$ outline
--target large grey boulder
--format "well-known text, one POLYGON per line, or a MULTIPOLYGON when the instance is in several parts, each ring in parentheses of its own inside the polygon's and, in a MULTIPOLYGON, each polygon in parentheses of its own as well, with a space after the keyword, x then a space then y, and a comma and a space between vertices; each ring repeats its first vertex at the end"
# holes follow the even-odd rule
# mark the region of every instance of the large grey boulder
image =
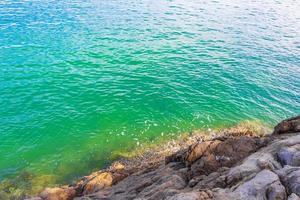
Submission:
POLYGON ((287 165, 294 166, 300 166, 300 144, 295 145, 282 148, 278 153, 277 155, 279 160, 282 165, 283 166, 287 165))
POLYGON ((281 183, 278 175, 271 171, 265 169, 256 174, 254 177, 246 181, 239 183, 238 185, 231 188, 222 190, 218 190, 215 195, 217 200, 226 199, 250 200, 266 200, 264 199, 273 200, 286 200, 287 196, 285 188, 281 183))
POLYGON ((248 200, 253 199, 257 199, 257 200, 261 199, 263 200, 266 196, 269 200, 274 199, 278 199, 276 200, 282 199, 282 200, 286 199, 286 195, 284 186, 280 183, 279 177, 274 173, 268 170, 264 170, 260 172, 254 177, 254 178, 242 184, 236 188, 233 193, 235 197, 239 197, 242 199, 248 200))
POLYGON ((293 193, 299 196, 300 196, 300 167, 296 167, 286 166, 285 167, 277 172, 279 175, 289 194, 293 193))

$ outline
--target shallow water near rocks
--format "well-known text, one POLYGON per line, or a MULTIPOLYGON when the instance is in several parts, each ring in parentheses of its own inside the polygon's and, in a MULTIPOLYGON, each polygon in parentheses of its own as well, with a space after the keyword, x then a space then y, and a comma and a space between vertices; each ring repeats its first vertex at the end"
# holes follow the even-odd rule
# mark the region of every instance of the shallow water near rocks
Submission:
POLYGON ((0 180, 25 171, 31 171, 39 175, 60 177, 60 181, 74 178, 106 165, 114 152, 130 150, 136 146, 155 141, 162 138, 166 139, 185 131, 230 126, 244 120, 259 120, 271 126, 280 120, 300 113, 300 2, 291 0, 241 1, 230 0, 218 1, 175 0, 171 1, 125 0, 100 1, 92 0, 86 1, 14 0, 1 0, 0 5, 0 180))

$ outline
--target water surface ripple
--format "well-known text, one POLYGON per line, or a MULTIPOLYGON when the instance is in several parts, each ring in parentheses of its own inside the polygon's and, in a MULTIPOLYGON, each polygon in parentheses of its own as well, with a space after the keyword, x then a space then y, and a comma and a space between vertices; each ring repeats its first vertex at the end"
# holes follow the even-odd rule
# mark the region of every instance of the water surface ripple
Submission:
POLYGON ((157 0, 25 0, 1 0, 0 5, 0 179, 24 170, 31 170, 41 174, 53 174, 65 177, 72 177, 86 173, 93 168, 105 165, 112 152, 130 149, 139 144, 193 129, 227 126, 246 120, 260 120, 271 125, 281 119, 300 113, 300 2, 295 0, 157 0))

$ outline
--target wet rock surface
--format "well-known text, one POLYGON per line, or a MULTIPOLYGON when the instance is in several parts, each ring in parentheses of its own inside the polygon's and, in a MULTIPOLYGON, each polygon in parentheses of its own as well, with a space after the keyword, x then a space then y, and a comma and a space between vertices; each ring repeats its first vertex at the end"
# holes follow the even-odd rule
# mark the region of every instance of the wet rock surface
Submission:
POLYGON ((242 199, 294 200, 299 199, 300 193, 300 133, 294 132, 298 127, 299 118, 296 117, 282 122, 275 129, 274 134, 262 137, 249 136, 245 135, 239 136, 226 136, 217 138, 207 141, 200 141, 194 144, 189 147, 158 161, 155 165, 144 166, 144 169, 127 168, 119 165, 108 170, 104 170, 94 173, 89 176, 83 178, 75 184, 69 186, 65 188, 46 190, 40 195, 40 199, 50 199, 55 195, 63 199, 92 200, 90 199, 109 200, 124 200, 128 199, 143 200, 147 199, 152 200, 164 199, 167 200, 194 200, 215 199, 219 200, 234 199, 242 199), (65 192, 67 196, 60 195, 65 192))
POLYGON ((279 123, 274 129, 273 135, 274 134, 280 134, 291 133, 300 132, 300 115, 297 116, 292 118, 290 118, 285 120, 279 123))

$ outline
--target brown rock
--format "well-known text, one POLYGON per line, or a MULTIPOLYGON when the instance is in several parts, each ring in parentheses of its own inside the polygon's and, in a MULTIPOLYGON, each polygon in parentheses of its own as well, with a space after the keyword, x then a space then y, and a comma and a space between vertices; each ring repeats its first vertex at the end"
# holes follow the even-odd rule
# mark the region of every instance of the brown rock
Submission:
POLYGON ((185 161, 189 162, 187 163, 190 164, 191 164, 203 156, 206 155, 210 154, 210 150, 216 147, 222 141, 218 141, 219 140, 215 141, 211 141, 201 142, 191 146, 188 151, 186 157, 185 161))
POLYGON ((60 188, 56 187, 57 188, 46 188, 40 195, 40 197, 44 200, 72 200, 75 196, 76 193, 74 189, 69 187, 64 188, 60 188))
POLYGON ((199 195, 199 200, 207 200, 214 199, 213 192, 209 190, 204 190, 200 192, 199 195))
POLYGON ((119 162, 115 162, 112 166, 112 169, 116 171, 121 171, 125 169, 125 165, 123 165, 123 164, 119 162))
POLYGON ((87 181, 87 182, 83 184, 83 194, 90 194, 96 192, 100 190, 108 187, 112 185, 113 183, 113 177, 111 173, 107 172, 103 172, 88 180, 87 181))
POLYGON ((185 157, 187 153, 187 149, 183 149, 171 155, 166 157, 165 159, 165 163, 167 164, 171 162, 185 162, 185 157))
POLYGON ((101 171, 95 172, 88 176, 83 177, 83 178, 76 183, 74 187, 76 188, 77 194, 77 195, 81 195, 84 194, 84 195, 93 193, 97 192, 101 190, 104 190, 119 182, 133 173, 131 170, 126 170, 124 165, 120 163, 117 162, 110 167, 110 169, 101 171))
POLYGON ((283 121, 278 124, 274 129, 274 130, 273 134, 278 135, 276 134, 280 134, 300 132, 300 115, 295 117, 294 117, 283 121))
POLYGON ((223 141, 217 140, 211 141, 209 142, 199 143, 191 147, 187 153, 186 160, 187 164, 189 165, 191 169, 190 174, 190 178, 204 174, 208 175, 209 174, 216 171, 222 167, 231 167, 264 145, 265 144, 259 140, 263 139, 243 136, 242 137, 232 138, 228 138, 223 141))

